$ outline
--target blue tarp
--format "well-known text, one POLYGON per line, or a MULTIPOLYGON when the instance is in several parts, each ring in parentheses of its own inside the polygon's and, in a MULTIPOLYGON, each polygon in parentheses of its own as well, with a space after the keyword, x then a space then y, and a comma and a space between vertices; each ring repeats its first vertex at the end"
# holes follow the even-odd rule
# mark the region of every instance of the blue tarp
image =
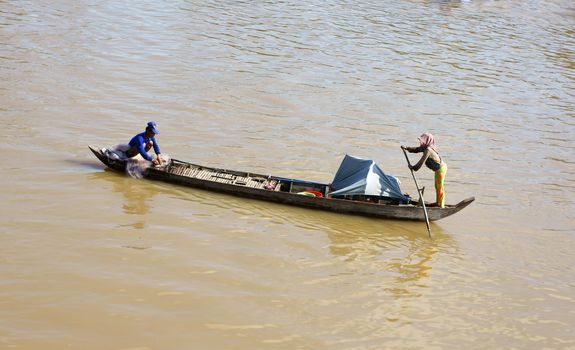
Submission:
POLYGON ((365 159, 346 155, 343 160, 330 186, 336 191, 330 193, 330 197, 335 197, 349 195, 368 195, 388 197, 405 201, 409 201, 409 197, 403 195, 397 178, 393 176, 385 174, 373 160, 365 159))

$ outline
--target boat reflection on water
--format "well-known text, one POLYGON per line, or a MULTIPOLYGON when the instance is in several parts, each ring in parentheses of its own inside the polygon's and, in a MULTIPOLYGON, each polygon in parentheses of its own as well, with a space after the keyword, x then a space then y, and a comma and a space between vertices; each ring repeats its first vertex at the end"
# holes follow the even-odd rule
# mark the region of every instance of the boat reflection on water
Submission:
POLYGON ((283 231, 282 226, 299 229, 319 234, 325 234, 328 240, 327 250, 332 257, 344 262, 345 270, 355 271, 359 274, 372 273, 386 276, 374 280, 389 281, 375 288, 396 298, 419 295, 422 289, 428 287, 428 280, 438 259, 457 260, 460 254, 457 242, 438 223, 431 223, 432 239, 429 239, 425 223, 399 220, 386 220, 349 215, 342 215, 326 212, 243 199, 209 192, 200 191, 203 201, 218 203, 220 207, 236 210, 243 215, 250 215, 257 218, 270 218, 277 227, 276 231, 283 231), (245 209, 249 204, 249 210, 245 209))
MULTIPOLYGON (((210 213, 219 218, 226 218, 225 222, 239 222, 230 226, 246 225, 245 230, 257 230, 259 226, 247 224, 246 217, 251 217, 256 221, 265 221, 274 227, 274 233, 280 237, 290 236, 297 240, 298 234, 295 230, 305 231, 326 235, 328 242, 327 248, 330 255, 344 263, 348 269, 363 273, 375 273, 385 276, 383 280, 392 279, 390 284, 379 286, 379 290, 396 298, 419 295, 422 289, 428 287, 426 280, 433 271, 434 261, 443 257, 456 258, 459 253, 456 241, 437 223, 432 223, 432 239, 428 238, 425 224, 421 222, 376 219, 350 215, 341 215, 243 198, 197 189, 188 188, 155 182, 137 180, 110 170, 92 174, 93 178, 111 182, 113 191, 123 194, 122 212, 137 219, 129 225, 137 229, 146 229, 147 216, 151 212, 153 198, 159 194, 167 194, 172 199, 178 201, 168 205, 188 208, 183 212, 194 212, 207 219, 206 213, 210 213), (182 205, 181 201, 196 203, 182 205), (241 224, 237 219, 238 215, 242 217, 241 224)), ((219 221, 211 221, 210 226, 221 235, 229 227, 223 227, 219 221)), ((196 224, 203 220, 196 217, 196 224)))

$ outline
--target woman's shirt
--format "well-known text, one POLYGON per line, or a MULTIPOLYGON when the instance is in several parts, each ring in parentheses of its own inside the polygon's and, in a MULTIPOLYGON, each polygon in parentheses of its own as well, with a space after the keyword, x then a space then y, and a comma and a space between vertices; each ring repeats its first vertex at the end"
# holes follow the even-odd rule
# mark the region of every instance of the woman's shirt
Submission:
POLYGON ((423 156, 420 160, 414 167, 417 171, 424 163, 428 168, 434 171, 436 171, 440 169, 442 161, 438 153, 434 151, 430 148, 425 148, 421 147, 406 147, 406 151, 407 150, 413 153, 418 153, 423 152, 423 156))

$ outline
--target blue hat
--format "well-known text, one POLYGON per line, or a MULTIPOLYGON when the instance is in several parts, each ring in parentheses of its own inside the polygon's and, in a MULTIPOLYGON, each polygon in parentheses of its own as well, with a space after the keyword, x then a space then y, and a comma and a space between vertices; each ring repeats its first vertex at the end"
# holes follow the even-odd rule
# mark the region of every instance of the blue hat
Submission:
POLYGON ((160 133, 158 129, 157 128, 157 123, 153 121, 151 121, 147 123, 147 125, 146 130, 150 130, 151 131, 155 134, 159 134, 160 133))

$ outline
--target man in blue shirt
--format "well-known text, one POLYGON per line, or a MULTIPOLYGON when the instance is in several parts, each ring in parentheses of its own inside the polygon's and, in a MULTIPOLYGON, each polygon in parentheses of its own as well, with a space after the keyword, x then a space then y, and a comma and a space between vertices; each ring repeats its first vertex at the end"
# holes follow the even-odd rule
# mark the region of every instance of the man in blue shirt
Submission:
POLYGON ((160 149, 158 144, 155 139, 155 135, 159 134, 157 127, 157 123, 152 121, 147 124, 145 132, 138 134, 131 139, 129 143, 130 149, 126 151, 126 155, 130 158, 132 158, 139 154, 145 159, 152 162, 154 166, 158 165, 162 165, 161 160, 160 154, 160 149), (153 147, 157 156, 154 160, 147 152, 153 147))

